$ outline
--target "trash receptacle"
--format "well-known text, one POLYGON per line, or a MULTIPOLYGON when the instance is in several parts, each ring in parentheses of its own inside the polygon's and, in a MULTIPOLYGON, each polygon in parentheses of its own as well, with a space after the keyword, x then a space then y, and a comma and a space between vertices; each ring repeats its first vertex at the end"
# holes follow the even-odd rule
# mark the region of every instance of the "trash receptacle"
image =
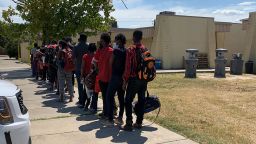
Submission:
POLYGON ((225 68, 227 61, 227 59, 226 59, 224 54, 227 52, 227 49, 219 48, 217 50, 216 48, 216 53, 215 66, 215 70, 214 77, 219 78, 224 78, 226 77, 226 73, 225 68))
POLYGON ((156 59, 155 64, 156 69, 162 69, 162 61, 160 59, 156 59))
POLYGON ((245 73, 248 74, 253 74, 253 61, 247 61, 245 64, 245 73))
POLYGON ((233 53, 233 57, 230 63, 230 74, 237 75, 242 75, 243 71, 243 65, 244 61, 242 59, 242 54, 238 53, 234 54, 233 53))
POLYGON ((200 52, 196 49, 188 49, 186 50, 187 56, 185 60, 185 67, 186 69, 185 74, 185 78, 196 78, 196 71, 198 63, 197 53, 200 52))

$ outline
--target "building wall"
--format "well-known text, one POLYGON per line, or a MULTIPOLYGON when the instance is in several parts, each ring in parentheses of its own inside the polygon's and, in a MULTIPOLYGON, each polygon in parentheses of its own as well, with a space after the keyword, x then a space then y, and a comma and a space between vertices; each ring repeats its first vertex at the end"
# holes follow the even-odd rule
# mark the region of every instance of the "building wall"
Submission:
POLYGON ((29 47, 29 43, 28 42, 24 42, 20 44, 21 54, 21 61, 27 63, 31 62, 30 61, 30 51, 26 48, 29 47))
MULTIPOLYGON (((113 28, 110 30, 111 34, 111 38, 112 42, 114 42, 115 36, 120 33, 124 34, 126 37, 127 41, 126 45, 128 48, 128 46, 133 44, 132 37, 133 33, 135 30, 136 29, 131 29, 117 28, 113 28)), ((137 28, 143 32, 143 39, 142 41, 146 48, 151 49, 152 41, 153 41, 154 29, 153 27, 148 27, 144 28, 137 28)), ((88 37, 88 42, 91 43, 98 43, 100 41, 100 37, 101 33, 97 34, 98 35, 88 37)), ((74 38, 77 39, 79 38, 74 38)))
POLYGON ((152 45, 152 53, 158 58, 162 60, 163 69, 178 69, 183 68, 183 57, 186 55, 185 50, 189 48, 194 48, 198 49, 200 53, 208 54, 209 49, 213 49, 215 45, 214 42, 216 40, 209 40, 209 37, 214 39, 214 20, 211 18, 192 17, 174 16, 158 15, 156 19, 155 32, 152 45))
POLYGON ((228 50, 228 52, 226 55, 226 56, 228 59, 228 67, 230 64, 230 60, 232 59, 232 55, 235 53, 242 53, 242 55, 245 48, 245 41, 246 31, 242 29, 242 24, 232 24, 229 32, 216 32, 217 46, 217 48, 224 48, 228 50))

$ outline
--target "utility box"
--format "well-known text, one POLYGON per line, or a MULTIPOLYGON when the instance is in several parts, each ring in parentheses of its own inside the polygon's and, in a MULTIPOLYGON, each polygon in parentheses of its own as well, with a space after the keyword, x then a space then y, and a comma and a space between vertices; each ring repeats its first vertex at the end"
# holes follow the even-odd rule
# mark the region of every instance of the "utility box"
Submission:
POLYGON ((198 63, 198 57, 197 59, 198 50, 196 49, 188 49, 186 50, 185 65, 186 70, 185 74, 185 78, 196 78, 196 71, 198 63))
POLYGON ((238 53, 234 54, 233 53, 233 57, 230 64, 231 64, 230 67, 230 74, 237 75, 242 75, 243 71, 243 67, 244 61, 242 59, 242 54, 238 53))
POLYGON ((225 68, 227 63, 227 58, 225 58, 225 54, 227 51, 227 49, 219 48, 217 49, 216 50, 215 68, 215 72, 214 77, 219 78, 224 78, 226 77, 225 73, 226 74, 225 68))

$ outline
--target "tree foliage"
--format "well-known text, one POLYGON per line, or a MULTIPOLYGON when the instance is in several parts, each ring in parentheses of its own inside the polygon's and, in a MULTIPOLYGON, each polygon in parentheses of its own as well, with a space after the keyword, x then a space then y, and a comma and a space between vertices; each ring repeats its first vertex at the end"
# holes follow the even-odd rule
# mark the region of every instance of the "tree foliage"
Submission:
MULTIPOLYGON (((109 15, 113 11, 113 7, 109 0, 13 0, 17 5, 16 9, 21 17, 25 20, 29 27, 30 31, 35 34, 42 33, 43 40, 49 40, 49 37, 58 38, 74 35, 81 32, 87 32, 94 33, 100 31, 106 31, 111 25, 114 19, 114 18, 109 15)), ((9 8, 8 14, 10 15, 16 12, 9 8)), ((10 21, 6 15, 6 21, 10 21)))
POLYGON ((0 21, 0 47, 4 48, 4 49, 10 57, 17 57, 18 55, 18 44, 21 39, 22 37, 23 39, 24 31, 26 30, 26 26, 25 24, 21 24, 9 23, 2 21, 0 21))

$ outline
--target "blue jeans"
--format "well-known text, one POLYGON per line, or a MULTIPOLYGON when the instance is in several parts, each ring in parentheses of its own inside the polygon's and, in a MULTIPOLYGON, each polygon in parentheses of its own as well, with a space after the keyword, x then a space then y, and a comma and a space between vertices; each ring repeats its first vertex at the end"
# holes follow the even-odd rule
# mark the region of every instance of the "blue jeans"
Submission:
POLYGON ((112 121, 114 117, 114 113, 115 105, 114 100, 115 94, 117 91, 118 97, 120 110, 119 111, 119 118, 123 118, 124 108, 124 96, 125 92, 122 87, 123 83, 123 81, 122 76, 120 76, 112 75, 111 79, 109 83, 108 89, 107 90, 106 101, 108 113, 108 117, 110 121, 112 121))
POLYGON ((81 73, 80 72, 76 72, 76 76, 78 88, 79 102, 79 104, 84 106, 85 104, 86 99, 85 96, 84 91, 83 84, 81 84, 81 73))

